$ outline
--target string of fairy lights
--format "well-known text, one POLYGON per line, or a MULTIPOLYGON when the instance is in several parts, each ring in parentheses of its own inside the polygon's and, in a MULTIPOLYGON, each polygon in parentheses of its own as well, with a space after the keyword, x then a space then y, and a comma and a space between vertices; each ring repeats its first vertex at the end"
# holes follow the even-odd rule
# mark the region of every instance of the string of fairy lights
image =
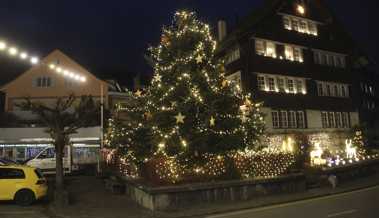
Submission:
POLYGON ((54 63, 47 63, 41 62, 41 61, 38 56, 32 55, 28 52, 22 49, 19 49, 17 45, 12 45, 3 40, 0 40, 0 53, 3 53, 7 55, 12 58, 17 58, 22 61, 27 61, 25 62, 29 63, 34 66, 35 65, 44 65, 58 74, 59 74, 67 78, 80 82, 86 82, 86 77, 79 73, 77 73, 73 71, 58 65, 54 63))

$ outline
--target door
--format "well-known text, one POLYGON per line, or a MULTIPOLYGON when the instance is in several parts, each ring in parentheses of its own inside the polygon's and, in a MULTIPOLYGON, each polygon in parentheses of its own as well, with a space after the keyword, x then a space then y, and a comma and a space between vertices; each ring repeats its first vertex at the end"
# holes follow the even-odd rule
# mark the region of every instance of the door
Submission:
POLYGON ((18 190, 20 188, 24 186, 25 179, 25 175, 24 171, 20 169, 8 168, 0 168, 0 200, 13 200, 15 194, 18 190))

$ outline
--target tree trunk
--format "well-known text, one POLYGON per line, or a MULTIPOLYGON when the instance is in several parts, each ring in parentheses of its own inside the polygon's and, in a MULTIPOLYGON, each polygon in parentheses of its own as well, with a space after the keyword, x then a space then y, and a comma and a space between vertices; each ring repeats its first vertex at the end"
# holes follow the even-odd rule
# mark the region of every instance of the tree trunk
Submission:
POLYGON ((65 189, 64 184, 64 169, 63 162, 64 152, 64 148, 66 143, 63 136, 57 138, 55 145, 56 155, 56 177, 55 186, 54 201, 55 205, 59 207, 63 207, 67 206, 68 202, 68 195, 65 189))

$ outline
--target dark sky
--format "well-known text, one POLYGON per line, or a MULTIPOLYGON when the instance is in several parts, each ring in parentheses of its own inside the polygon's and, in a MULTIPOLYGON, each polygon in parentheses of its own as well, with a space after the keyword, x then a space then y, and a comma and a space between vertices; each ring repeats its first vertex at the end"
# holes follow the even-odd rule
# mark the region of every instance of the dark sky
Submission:
MULTIPOLYGON (((263 0, 148 0, 131 1, 124 0, 1 0, 0 13, 0 37, 29 51, 44 56, 57 47, 76 60, 92 72, 109 78, 113 77, 124 82, 130 80, 133 74, 139 72, 145 74, 152 73, 142 57, 149 45, 155 45, 159 42, 161 26, 165 24, 170 24, 174 11, 178 9, 192 9, 196 11, 201 19, 214 25, 219 18, 227 19, 232 24, 236 22, 236 16, 242 17, 261 4, 263 0)), ((328 0, 329 4, 354 38, 362 45, 377 62, 379 58, 378 45, 379 34, 377 29, 379 17, 377 0, 362 0, 358 1, 328 0)), ((19 73, 22 64, 17 61, 11 60, 5 56, 0 56, 0 85, 4 81, 19 73), (7 69, 5 73, 2 69, 7 69)))

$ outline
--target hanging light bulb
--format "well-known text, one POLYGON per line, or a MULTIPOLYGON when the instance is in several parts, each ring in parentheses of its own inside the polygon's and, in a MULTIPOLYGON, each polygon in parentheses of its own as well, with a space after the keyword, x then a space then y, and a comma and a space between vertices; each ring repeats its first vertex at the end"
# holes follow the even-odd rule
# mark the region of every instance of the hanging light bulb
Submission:
POLYGON ((11 49, 10 47, 8 51, 11 56, 14 56, 18 54, 18 52, 17 48, 13 47, 11 47, 11 49))
POLYGON ((0 41, 0 50, 5 50, 7 47, 6 43, 2 41, 0 41))

